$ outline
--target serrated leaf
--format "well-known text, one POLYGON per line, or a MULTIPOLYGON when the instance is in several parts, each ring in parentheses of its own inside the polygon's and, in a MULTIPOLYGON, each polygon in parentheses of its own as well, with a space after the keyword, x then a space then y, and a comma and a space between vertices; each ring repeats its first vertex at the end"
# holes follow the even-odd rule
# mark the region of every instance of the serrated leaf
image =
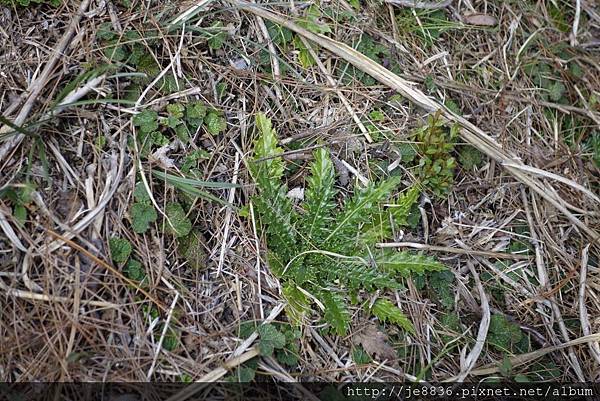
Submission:
POLYGON ((400 287, 399 283, 392 278, 389 274, 379 271, 370 266, 366 266, 358 262, 339 263, 335 260, 330 263, 321 265, 317 268, 323 269, 323 273, 328 273, 334 277, 351 290, 364 289, 368 291, 385 288, 396 289, 400 287))
MULTIPOLYGON (((267 241, 267 262, 272 272, 283 281, 283 295, 287 302, 287 314, 291 322, 298 323, 307 312, 309 302, 304 291, 300 291, 298 285, 318 298, 324 306, 324 318, 334 332, 343 335, 348 329, 351 318, 346 306, 348 297, 356 304, 362 301, 362 292, 388 288, 399 288, 400 284, 394 278, 397 272, 405 273, 443 270, 442 265, 434 260, 418 254, 396 255, 393 251, 378 249, 374 246, 375 239, 388 238, 393 231, 393 207, 385 208, 384 201, 388 201, 400 183, 400 177, 396 176, 378 183, 371 183, 365 188, 357 188, 352 196, 337 213, 333 213, 337 206, 334 187, 335 171, 326 149, 318 149, 310 166, 311 173, 307 181, 305 200, 301 205, 304 213, 296 212, 287 196, 287 186, 282 181, 285 167, 281 155, 283 151, 277 144, 277 137, 270 120, 260 113, 257 117, 258 138, 255 142, 254 156, 249 166, 257 188, 257 194, 252 199, 255 213, 259 216, 267 241), (362 235, 364 230, 372 229, 375 235, 366 237, 362 235), (315 249, 326 251, 315 253, 315 249)), ((399 198, 396 213, 397 223, 404 224, 408 219, 420 193, 416 185, 399 198)), ((408 326, 396 313, 387 318, 408 326)), ((447 145, 442 144, 444 151, 448 151, 447 145)))
POLYGON ((150 196, 144 185, 144 183, 140 181, 136 185, 134 191, 134 198, 137 202, 142 203, 149 203, 151 200, 150 196))
POLYGON ((286 312, 291 323, 295 325, 300 325, 304 322, 304 317, 309 310, 309 302, 305 294, 297 288, 295 284, 291 283, 284 286, 282 292, 283 296, 287 303, 286 312))
POLYGON ((207 131, 212 135, 217 135, 222 132, 226 130, 227 124, 225 118, 214 112, 210 112, 204 119, 206 126, 207 131))
POLYGON ((387 249, 377 252, 374 256, 376 265, 385 271, 393 271, 407 277, 411 273, 423 273, 429 271, 441 271, 446 269, 445 266, 433 258, 422 254, 403 251, 399 252, 387 249))
POLYGON ((172 104, 168 104, 166 107, 167 111, 169 115, 178 119, 179 119, 183 118, 185 110, 185 106, 182 104, 178 103, 174 103, 172 104))
POLYGON ((416 332, 412 323, 397 306, 387 299, 380 298, 376 300, 371 310, 374 316, 375 316, 382 322, 390 322, 398 325, 398 326, 411 333, 416 332))
POLYGON ((130 254, 132 250, 132 246, 130 242, 124 239, 117 237, 111 237, 109 240, 109 247, 113 261, 119 264, 124 263, 128 259, 130 254))
POLYGON ((261 220, 267 225, 267 233, 269 236, 269 249, 271 250, 281 258, 280 262, 282 266, 281 273, 283 273, 283 265, 288 262, 296 248, 295 243, 295 239, 296 235, 292 220, 293 212, 291 201, 286 195, 287 191, 285 185, 278 188, 266 187, 261 195, 253 198, 253 202, 258 213, 262 216, 261 220))
MULTIPOLYGON (((326 243, 336 237, 337 242, 345 242, 349 245, 353 242, 348 239, 356 235, 357 229, 360 225, 369 221, 374 212, 374 208, 378 208, 378 204, 390 195, 400 182, 400 177, 395 176, 376 184, 371 183, 364 189, 357 190, 351 200, 345 204, 343 210, 334 218, 337 223, 323 242, 326 243)), ((344 248, 339 248, 343 254, 348 250, 344 248)))
POLYGON ((124 272, 127 277, 132 280, 140 282, 144 280, 146 276, 146 274, 142 264, 138 261, 134 259, 130 259, 127 263, 124 272))
POLYGON ((139 127, 142 133, 149 133, 157 130, 159 126, 158 121, 158 115, 155 111, 146 109, 141 112, 137 114, 133 117, 133 121, 134 125, 139 127))
POLYGON ((210 28, 209 37, 207 42, 210 48, 214 50, 217 50, 221 48, 225 42, 227 38, 227 34, 224 30, 223 25, 221 21, 217 21, 212 24, 210 28))
POLYGON ((360 365, 367 364, 372 362, 372 358, 365 351, 362 346, 356 346, 352 351, 352 360, 353 360, 355 364, 360 365))
POLYGON ((282 158, 277 155, 283 154, 283 149, 277 146, 278 142, 275 131, 272 127, 271 120, 261 113, 256 116, 256 125, 258 129, 258 138, 254 145, 254 161, 250 167, 252 172, 258 182, 263 188, 279 181, 283 175, 284 169, 282 158))
POLYGON ((277 359, 279 363, 292 367, 297 366, 299 361, 298 357, 295 353, 290 350, 286 348, 283 349, 276 352, 276 359, 277 359))
POLYGON ((256 369, 246 366, 241 365, 232 373, 231 381, 241 383, 245 383, 252 382, 255 378, 256 369))
POLYGON ((203 102, 199 101, 195 101, 188 104, 185 109, 185 117, 187 122, 194 127, 198 127, 202 125, 203 120, 207 113, 207 107, 203 102))
POLYGON ((258 327, 259 341, 259 348, 261 356, 272 356, 275 349, 280 349, 284 347, 286 342, 286 339, 284 334, 278 331, 276 327, 271 324, 263 324, 258 327))
POLYGON ((23 205, 19 204, 14 207, 13 213, 13 217, 22 225, 25 224, 27 217, 27 210, 23 205))
POLYGON ((130 212, 132 221, 131 225, 134 232, 139 233, 144 233, 148 229, 150 224, 156 221, 158 217, 156 211, 152 205, 147 203, 136 203, 132 205, 130 212))
POLYGON ((204 248, 204 238, 201 232, 197 230, 192 230, 187 236, 180 238, 178 246, 178 250, 191 268, 196 269, 202 269, 206 267, 207 259, 207 255, 204 248))
POLYGON ((259 113, 256 118, 256 124, 259 134, 254 146, 254 157, 249 167, 259 189, 259 195, 253 197, 253 203, 262 221, 266 224, 269 241, 269 249, 278 255, 283 265, 294 255, 290 255, 295 248, 295 231, 293 225, 294 216, 291 201, 287 196, 287 187, 281 183, 284 167, 282 158, 278 156, 284 151, 277 146, 277 139, 275 131, 272 127, 271 122, 264 114, 259 113))
POLYGON ((320 298, 325 307, 324 320, 330 324, 335 332, 339 335, 345 335, 349 326, 350 320, 350 315, 343 299, 339 294, 332 292, 321 292, 320 298))
POLYGON ((420 190, 417 185, 413 185, 410 189, 401 195, 393 206, 390 206, 389 210, 392 215, 394 219, 396 224, 400 226, 404 226, 408 224, 408 218, 410 214, 412 208, 416 203, 418 199, 420 194, 420 190))
POLYGON ((565 92, 566 88, 564 84, 562 82, 556 81, 549 88, 549 95, 551 100, 555 102, 559 101, 563 96, 565 92))
POLYGON ((304 219, 305 223, 305 230, 307 237, 317 241, 324 238, 333 221, 332 213, 336 206, 334 199, 337 192, 334 187, 335 179, 335 169, 327 151, 323 148, 314 151, 314 160, 310 165, 311 175, 307 178, 308 186, 303 207, 307 211, 304 219))
POLYGON ((187 216, 181 205, 178 203, 169 203, 165 210, 167 216, 172 224, 167 224, 168 230, 177 237, 183 237, 189 234, 191 230, 192 226, 191 222, 187 216))

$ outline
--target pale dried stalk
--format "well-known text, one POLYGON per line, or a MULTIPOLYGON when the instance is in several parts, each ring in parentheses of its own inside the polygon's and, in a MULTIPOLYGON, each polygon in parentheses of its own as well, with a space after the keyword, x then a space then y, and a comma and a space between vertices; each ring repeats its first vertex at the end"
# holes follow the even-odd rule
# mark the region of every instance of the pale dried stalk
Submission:
POLYGON ((530 166, 524 165, 520 165, 513 163, 507 163, 503 165, 515 168, 541 176, 558 181, 570 186, 576 190, 580 191, 599 204, 600 204, 600 198, 588 189, 574 181, 560 175, 530 166))
MULTIPOLYGON (((550 353, 558 351, 569 347, 596 342, 600 341, 600 333, 597 333, 581 337, 561 344, 544 348, 528 353, 515 356, 508 360, 513 368, 529 363, 550 353)), ((501 368, 501 364, 495 363, 471 371, 470 374, 476 376, 491 375, 499 372, 501 368)), ((456 377, 452 377, 444 381, 446 382, 456 381, 456 377)))
POLYGON ((205 375, 195 383, 190 385, 183 390, 167 399, 166 401, 183 401, 193 396, 211 383, 215 382, 225 376, 229 370, 259 355, 258 347, 254 347, 243 354, 228 361, 225 365, 214 370, 205 375))
POLYGON ((265 23, 262 17, 256 15, 257 24, 264 39, 267 43, 267 48, 268 48, 271 61, 273 78, 275 82, 274 87, 275 93, 278 99, 282 100, 283 98, 278 84, 281 76, 279 63, 276 50, 265 23))
POLYGON ((154 355, 151 366, 146 377, 149 381, 154 372, 154 371, 158 357, 162 349, 162 345, 168 329, 176 305, 179 298, 179 292, 176 292, 173 300, 168 312, 167 316, 158 344, 156 344, 155 354, 154 355))
POLYGON ((412 8, 423 9, 440 9, 448 7, 452 2, 452 0, 444 0, 440 2, 434 2, 415 0, 384 0, 386 3, 399 6, 412 8))
MULTIPOLYGON (((579 284, 579 314, 583 335, 591 335, 591 324, 590 324, 588 311, 586 305, 586 282, 588 266, 590 243, 582 250, 581 264, 581 268, 579 284)), ((598 364, 600 364, 600 346, 598 342, 590 342, 589 344, 590 352, 598 364)))
POLYGON ((491 314, 489 305, 489 301, 479 277, 472 262, 468 261, 467 264, 473 276, 480 296, 482 317, 478 332, 477 338, 473 348, 463 361, 461 356, 461 373, 457 376, 456 381, 462 381, 469 375, 476 363, 482 351, 486 341, 491 319, 491 314))
POLYGON ((390 243, 377 243, 376 246, 380 248, 408 248, 457 254, 472 255, 485 256, 500 259, 525 260, 529 260, 532 258, 527 255, 523 255, 489 251, 482 251, 469 249, 455 248, 443 246, 438 246, 412 242, 392 242, 390 243))
MULTIPOLYGON (((49 302, 68 303, 73 302, 73 298, 60 296, 49 295, 26 291, 12 288, 8 286, 0 279, 0 288, 4 291, 6 295, 24 299, 49 302)), ((120 305, 103 301, 83 300, 79 300, 81 305, 89 305, 94 307, 116 309, 123 307, 120 305)))
POLYGON ((0 227, 7 237, 16 248, 24 252, 28 251, 27 250, 18 237, 9 223, 7 218, 0 207, 0 227))
MULTIPOLYGON (((224 264, 226 249, 227 251, 227 244, 229 236, 229 232, 231 227, 232 211, 231 207, 226 207, 223 238, 222 240, 219 258, 217 270, 217 276, 221 275, 221 271, 224 264)), ((232 184, 237 184, 239 170, 240 164, 239 153, 236 153, 235 157, 234 170, 232 180, 232 184)), ((235 186, 230 189, 228 200, 229 204, 233 204, 235 197, 235 186)))

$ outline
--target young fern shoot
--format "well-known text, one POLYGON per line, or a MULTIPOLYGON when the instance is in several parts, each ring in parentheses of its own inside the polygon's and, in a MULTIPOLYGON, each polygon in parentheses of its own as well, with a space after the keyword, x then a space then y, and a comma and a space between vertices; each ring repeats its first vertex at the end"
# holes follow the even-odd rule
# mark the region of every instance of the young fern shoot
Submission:
MULTIPOLYGON (((415 273, 444 270, 444 266, 432 258, 416 253, 374 248, 375 243, 391 238, 395 226, 405 225, 410 209, 419 196, 418 187, 412 187, 391 207, 383 209, 383 202, 388 202, 401 183, 397 176, 377 183, 369 183, 365 188, 355 188, 353 196, 338 207, 335 186, 336 173, 328 149, 320 148, 314 152, 307 181, 306 196, 300 206, 301 212, 297 212, 287 196, 287 186, 283 180, 285 165, 281 155, 283 151, 277 144, 277 137, 270 120, 264 114, 258 114, 256 121, 258 136, 254 148, 254 156, 250 164, 250 171, 257 185, 257 192, 252 201, 263 225, 267 243, 267 260, 272 271, 282 281, 284 298, 287 302, 287 315, 292 323, 301 324, 311 310, 311 304, 317 304, 323 311, 323 318, 338 335, 346 334, 351 321, 348 305, 349 299, 369 304, 366 294, 401 287, 398 278, 415 273)), ((409 319, 388 299, 378 298, 367 311, 382 322, 389 321, 411 333, 414 329, 409 319)))

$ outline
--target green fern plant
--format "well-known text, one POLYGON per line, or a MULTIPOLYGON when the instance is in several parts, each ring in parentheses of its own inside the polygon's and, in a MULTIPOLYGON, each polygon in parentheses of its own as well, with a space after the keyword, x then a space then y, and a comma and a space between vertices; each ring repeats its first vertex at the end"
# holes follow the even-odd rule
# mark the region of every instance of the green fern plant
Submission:
MULTIPOLYGON (((284 297, 287 302, 287 314, 291 322, 300 324, 315 302, 322 309, 324 319, 340 336, 347 332, 351 319, 347 301, 359 302, 366 294, 381 290, 400 288, 398 277, 416 273, 444 270, 443 265, 433 259, 420 254, 375 248, 375 243, 391 237, 395 226, 403 225, 413 203, 417 200, 419 192, 415 186, 396 199, 392 207, 383 208, 383 201, 389 201, 401 182, 397 176, 353 190, 353 195, 338 208, 335 170, 327 150, 321 148, 315 151, 304 199, 298 212, 287 195, 287 187, 283 180, 285 166, 281 155, 284 151, 278 147, 276 133, 267 117, 260 113, 256 119, 259 135, 254 148, 254 156, 248 167, 257 185, 257 192, 252 201, 264 227, 268 247, 267 258, 271 271, 282 280, 284 297)), ((389 321, 411 331, 413 326, 399 308, 384 298, 379 298, 366 310, 383 322, 389 321)))

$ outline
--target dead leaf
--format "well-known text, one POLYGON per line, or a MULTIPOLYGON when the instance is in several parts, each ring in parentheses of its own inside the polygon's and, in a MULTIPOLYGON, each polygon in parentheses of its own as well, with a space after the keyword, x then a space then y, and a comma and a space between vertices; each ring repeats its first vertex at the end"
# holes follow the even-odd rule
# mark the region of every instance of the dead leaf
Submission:
POLYGON ((382 361, 385 360, 397 360, 397 355, 394 349, 387 341, 388 340, 387 335, 380 331, 375 324, 369 324, 364 330, 353 336, 353 342, 356 344, 360 344, 371 357, 376 356, 382 361))
POLYGON ((175 167, 174 160, 167 156, 168 152, 172 150, 172 145, 165 145, 156 150, 156 151, 149 156, 151 160, 158 163, 162 168, 166 169, 175 167))
POLYGON ((463 16, 464 22, 470 25, 485 26, 493 26, 497 25, 498 20, 494 17, 489 15, 477 13, 472 13, 474 14, 470 14, 463 16))

